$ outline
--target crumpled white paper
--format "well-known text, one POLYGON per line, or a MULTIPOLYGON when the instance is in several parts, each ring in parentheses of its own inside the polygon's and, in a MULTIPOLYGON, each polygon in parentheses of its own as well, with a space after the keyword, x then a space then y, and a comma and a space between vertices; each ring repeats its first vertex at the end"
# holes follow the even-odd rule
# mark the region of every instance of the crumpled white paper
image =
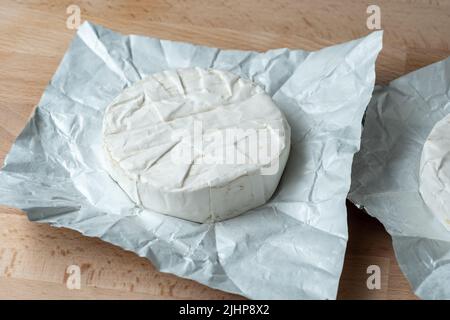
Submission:
POLYGON ((400 266, 418 296, 427 299, 450 299, 450 233, 428 207, 422 198, 420 192, 420 163, 424 143, 435 125, 450 112, 450 58, 436 63, 392 81, 388 86, 376 89, 365 116, 361 150, 355 157, 352 174, 352 184, 349 199, 358 206, 363 208, 371 215, 379 219, 392 236, 395 252, 400 266))
POLYGON ((86 22, 80 28, 69 49, 46 90, 33 116, 13 146, 0 173, 0 203, 23 209, 31 220, 74 229, 88 236, 97 237, 150 259, 159 270, 195 280, 209 286, 256 299, 286 298, 291 299, 335 299, 347 241, 347 232, 345 200, 350 184, 350 174, 353 155, 359 148, 362 116, 371 96, 375 78, 374 63, 381 46, 382 32, 375 32, 364 38, 310 53, 302 50, 276 49, 261 53, 245 51, 219 49, 134 35, 125 36, 86 22), (155 213, 150 214, 135 206, 103 169, 101 151, 101 126, 104 109, 123 89, 145 75, 164 70, 194 66, 227 70, 257 83, 265 89, 284 112, 292 130, 292 149, 283 178, 273 198, 265 205, 236 218, 213 224, 199 224, 155 213))

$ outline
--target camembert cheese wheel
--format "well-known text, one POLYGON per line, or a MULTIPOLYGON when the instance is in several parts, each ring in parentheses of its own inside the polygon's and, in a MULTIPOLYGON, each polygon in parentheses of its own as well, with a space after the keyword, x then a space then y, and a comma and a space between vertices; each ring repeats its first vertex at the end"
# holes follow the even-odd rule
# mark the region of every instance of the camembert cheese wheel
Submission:
POLYGON ((287 161, 290 149, 290 128, 283 114, 261 87, 232 73, 213 69, 191 68, 165 71, 151 75, 127 88, 106 108, 102 130, 106 169, 110 175, 135 203, 149 210, 200 223, 218 221, 236 216, 267 202, 276 189, 287 161))

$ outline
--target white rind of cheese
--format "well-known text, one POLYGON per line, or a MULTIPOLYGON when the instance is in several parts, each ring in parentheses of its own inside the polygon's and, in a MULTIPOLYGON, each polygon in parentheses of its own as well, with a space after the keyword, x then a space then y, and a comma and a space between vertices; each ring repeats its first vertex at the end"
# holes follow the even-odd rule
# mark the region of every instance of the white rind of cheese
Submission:
POLYGON ((426 140, 423 147, 420 164, 420 185, 419 189, 423 200, 430 210, 435 216, 445 227, 450 232, 450 115, 448 115, 436 123, 426 140))
POLYGON ((257 85, 228 72, 211 69, 192 68, 166 71, 151 75, 124 90, 106 109, 103 124, 103 140, 107 171, 110 175, 135 203, 143 207, 157 212, 200 223, 224 220, 238 215, 263 204, 271 197, 277 186, 287 161, 290 149, 290 128, 284 116, 268 95, 257 85))

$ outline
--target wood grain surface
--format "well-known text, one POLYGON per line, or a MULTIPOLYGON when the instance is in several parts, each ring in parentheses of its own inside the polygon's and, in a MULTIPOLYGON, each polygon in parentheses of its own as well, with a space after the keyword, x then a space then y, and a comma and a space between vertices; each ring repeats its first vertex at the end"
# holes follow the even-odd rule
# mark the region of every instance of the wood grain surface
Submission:
MULTIPOLYGON (((0 0, 0 163, 2 163, 14 140, 23 128, 60 61, 76 30, 66 28, 67 7, 73 3, 81 7, 81 21, 88 20, 126 34, 133 33, 174 40, 187 41, 216 47, 257 50, 284 47, 313 50, 366 35, 369 31, 366 26, 368 4, 377 4, 381 9, 381 26, 385 30, 383 50, 377 62, 377 83, 384 84, 401 75, 444 58, 450 55, 450 1, 438 0, 395 0, 373 1, 347 0, 296 0, 207 0, 185 1, 181 0, 123 1, 57 1, 34 0, 24 1, 0 0)), ((150 262, 133 254, 94 238, 87 238, 74 231, 29 222, 23 213, 12 208, 0 207, 0 299, 55 299, 242 299, 237 296, 211 289, 192 281, 156 271, 150 262), (81 290, 69 290, 66 285, 68 265, 79 265, 81 269, 81 290)), ((379 223, 348 204, 349 242, 338 295, 339 299, 416 299, 395 260, 390 237, 379 223), (380 290, 367 290, 367 266, 374 264, 381 266, 382 285, 380 290)))

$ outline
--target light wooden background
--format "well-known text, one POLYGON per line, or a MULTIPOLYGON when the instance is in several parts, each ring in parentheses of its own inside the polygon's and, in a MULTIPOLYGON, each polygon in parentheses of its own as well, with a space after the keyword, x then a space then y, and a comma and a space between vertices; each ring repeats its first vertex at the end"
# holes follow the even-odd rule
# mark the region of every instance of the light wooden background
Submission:
MULTIPOLYGON (((386 0, 382 1, 318 0, 303 1, 297 0, 208 0, 186 1, 181 0, 125 1, 52 1, 38 0, 22 1, 0 0, 0 163, 2 163, 15 138, 21 131, 48 82, 56 69, 75 31, 66 28, 66 7, 71 4, 80 5, 82 21, 88 20, 127 34, 133 33, 227 48, 262 50, 270 48, 285 47, 313 50, 366 35, 367 5, 374 4, 380 5, 382 27, 385 31, 384 48, 377 64, 377 83, 385 83, 403 74, 444 58, 450 55, 450 1, 438 0, 386 0)), ((0 207, 0 298, 135 298, 156 299, 179 298, 216 299, 240 298, 170 275, 157 272, 148 261, 97 239, 87 238, 76 232, 28 222, 24 214, 15 209, 0 207), (82 290, 68 290, 65 284, 67 277, 65 270, 70 263, 82 266, 82 290)), ((378 222, 349 205, 349 243, 338 298, 375 299, 415 299, 395 260, 390 238, 378 222), (372 264, 380 265, 382 272, 382 290, 369 291, 366 287, 366 267, 372 264)))

